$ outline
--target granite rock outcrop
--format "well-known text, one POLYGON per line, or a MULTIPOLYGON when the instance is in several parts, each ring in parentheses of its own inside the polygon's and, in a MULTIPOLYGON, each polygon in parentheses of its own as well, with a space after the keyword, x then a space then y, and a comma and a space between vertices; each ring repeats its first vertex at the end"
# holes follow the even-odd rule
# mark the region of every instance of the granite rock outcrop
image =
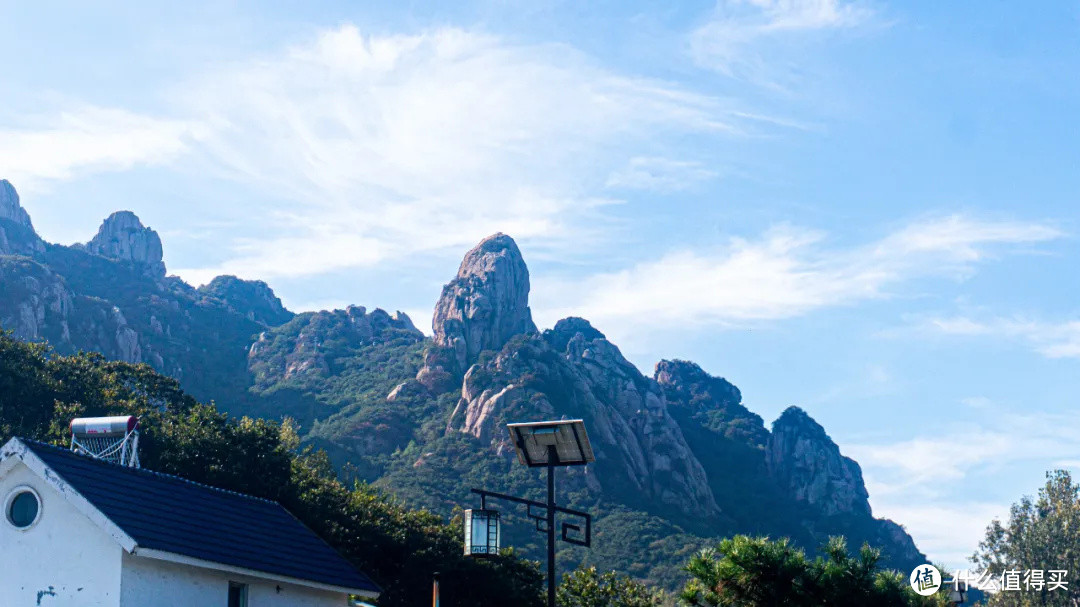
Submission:
POLYGON ((818 508, 824 515, 855 514, 870 516, 871 512, 860 466, 853 460, 841 454, 839 448, 826 433, 824 428, 798 407, 790 407, 774 422, 767 453, 767 462, 770 474, 798 500, 818 508))
POLYGON ((513 239, 501 232, 485 239, 466 254, 454 279, 444 286, 433 315, 434 341, 436 345, 448 348, 452 351, 459 370, 464 371, 476 358, 481 351, 500 349, 512 335, 537 332, 528 305, 529 273, 519 249, 513 239))
POLYGON ((163 260, 163 252, 161 240, 156 231, 144 226, 136 215, 130 211, 118 211, 106 218, 93 239, 85 245, 87 251, 108 258, 132 263, 150 277, 164 278, 166 269, 163 260))
POLYGON ((229 275, 217 276, 209 283, 198 288, 198 293, 208 301, 217 302, 234 312, 262 325, 269 327, 281 325, 293 318, 294 314, 285 308, 281 301, 267 284, 260 280, 245 280, 229 275))
POLYGON ((19 255, 34 256, 43 253, 45 249, 44 243, 34 230, 29 214, 21 205, 19 195, 11 183, 5 179, 0 179, 0 255, 19 255))

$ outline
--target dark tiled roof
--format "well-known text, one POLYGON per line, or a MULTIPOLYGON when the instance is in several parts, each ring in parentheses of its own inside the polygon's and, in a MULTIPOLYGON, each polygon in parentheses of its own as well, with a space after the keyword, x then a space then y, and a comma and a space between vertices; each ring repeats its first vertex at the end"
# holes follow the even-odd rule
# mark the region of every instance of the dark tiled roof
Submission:
POLYGON ((109 519, 137 542, 138 546, 233 566, 356 590, 380 591, 374 583, 280 505, 274 502, 200 484, 176 476, 125 467, 92 459, 57 447, 23 439, 27 447, 109 519))

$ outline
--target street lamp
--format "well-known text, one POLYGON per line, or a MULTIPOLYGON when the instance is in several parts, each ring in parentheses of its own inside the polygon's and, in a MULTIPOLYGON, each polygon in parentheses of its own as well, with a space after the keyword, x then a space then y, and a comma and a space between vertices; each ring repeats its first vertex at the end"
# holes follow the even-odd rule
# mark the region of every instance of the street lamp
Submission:
POLYGON ((591 546, 591 516, 587 513, 557 506, 555 501, 554 468, 564 466, 584 465, 596 461, 583 422, 579 420, 568 420, 507 424, 520 463, 530 467, 543 467, 547 469, 547 502, 539 502, 479 489, 471 489, 481 497, 481 509, 467 510, 465 518, 465 555, 479 556, 498 553, 500 532, 498 512, 487 509, 486 502, 489 497, 526 505, 526 516, 534 520, 536 529, 547 534, 547 547, 548 607, 555 607, 555 514, 559 512, 581 519, 584 525, 562 522, 561 539, 565 542, 586 547, 591 546), (583 534, 583 538, 576 537, 570 533, 583 534))

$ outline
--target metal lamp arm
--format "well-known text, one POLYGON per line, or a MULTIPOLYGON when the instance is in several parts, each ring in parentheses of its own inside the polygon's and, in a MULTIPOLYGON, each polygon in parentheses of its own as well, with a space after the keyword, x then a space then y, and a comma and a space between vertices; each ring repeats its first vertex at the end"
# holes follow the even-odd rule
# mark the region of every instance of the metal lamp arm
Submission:
MULTIPOLYGON (((486 502, 488 498, 496 499, 524 505, 528 508, 526 512, 527 517, 534 520, 538 531, 547 532, 546 528, 541 525, 547 521, 547 504, 541 502, 491 491, 473 488, 471 492, 481 496, 481 508, 486 508, 486 502), (544 511, 544 515, 539 515, 533 512, 533 508, 538 508, 544 511)), ((562 513, 571 516, 578 517, 584 520, 584 539, 571 536, 569 532, 582 533, 581 525, 563 522, 561 526, 562 530, 561 539, 570 544, 586 547, 591 547, 591 515, 588 513, 558 506, 554 506, 555 512, 562 513)))

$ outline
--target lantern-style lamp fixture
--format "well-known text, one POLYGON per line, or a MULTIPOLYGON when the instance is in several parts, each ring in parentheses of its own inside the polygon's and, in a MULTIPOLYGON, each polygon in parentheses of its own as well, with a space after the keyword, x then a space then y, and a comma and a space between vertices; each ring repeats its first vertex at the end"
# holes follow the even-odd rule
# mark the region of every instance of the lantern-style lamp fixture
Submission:
POLYGON ((530 467, 565 466, 582 465, 596 461, 582 420, 577 420, 566 420, 508 424, 508 428, 520 462, 530 467))
POLYGON ((464 552, 465 556, 482 556, 497 555, 500 547, 501 535, 499 511, 483 509, 469 509, 464 511, 464 533, 465 537, 464 552))

